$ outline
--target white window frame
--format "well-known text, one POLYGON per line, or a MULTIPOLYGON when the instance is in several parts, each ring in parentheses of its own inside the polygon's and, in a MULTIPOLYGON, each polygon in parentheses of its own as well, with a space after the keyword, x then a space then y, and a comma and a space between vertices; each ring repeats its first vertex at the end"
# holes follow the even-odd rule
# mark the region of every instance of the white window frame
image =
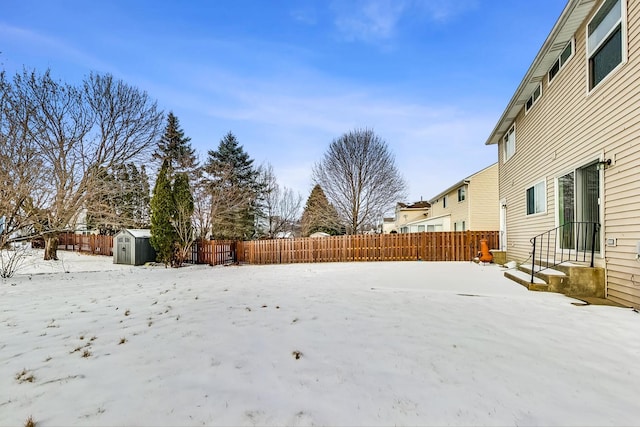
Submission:
MULTIPOLYGON (((626 0, 605 0, 598 9, 592 16, 585 28, 586 38, 585 36, 586 49, 587 81, 587 93, 591 93, 612 76, 621 66, 627 62, 627 32, 626 28, 627 14, 626 0), (605 76, 598 82, 591 86, 592 78, 591 60, 603 45, 609 40, 611 35, 618 29, 620 25, 621 37, 621 61, 605 76), (607 31, 594 46, 590 46, 589 35, 589 29, 593 20, 604 6, 611 2, 616 2, 620 1, 620 18, 614 22, 610 23, 611 27, 607 31)), ((602 25, 605 19, 599 24, 602 25)))
POLYGON ((515 154, 516 150, 516 132, 515 123, 513 123, 509 130, 504 134, 503 139, 503 163, 505 163, 515 154), (511 151, 507 148, 511 143, 513 147, 511 151), (511 140, 510 135, 514 135, 511 140))
POLYGON ((557 59, 549 69, 547 73, 547 80, 549 85, 551 85, 552 81, 558 76, 564 67, 566 63, 568 63, 573 57, 575 53, 575 38, 572 38, 562 50, 557 59), (564 60, 562 60, 562 55, 568 47, 572 48, 569 56, 564 60), (552 77, 550 76, 551 71, 556 64, 558 62, 558 70, 556 74, 552 77))
POLYGON ((458 221, 454 222, 454 231, 458 232, 459 231, 463 231, 461 232, 467 231, 466 228, 466 223, 463 219, 462 221, 458 221))
POLYGON ((538 215, 546 214, 547 210, 547 191, 546 178, 536 182, 532 185, 527 187, 525 191, 525 213, 527 217, 538 215), (533 212, 529 214, 529 197, 528 199, 529 190, 533 190, 534 199, 533 212), (542 196, 542 199, 539 203, 538 196, 542 196), (541 206, 541 210, 537 209, 541 206))
POLYGON ((542 82, 540 82, 538 86, 534 90, 529 98, 525 103, 525 114, 527 114, 533 107, 542 96, 542 82), (538 92, 538 93, 536 97, 536 92, 538 92), (529 105, 529 104, 531 100, 531 105, 529 105))
POLYGON ((462 202, 466 200, 466 187, 464 186, 459 188, 458 187, 457 193, 458 203, 462 202))

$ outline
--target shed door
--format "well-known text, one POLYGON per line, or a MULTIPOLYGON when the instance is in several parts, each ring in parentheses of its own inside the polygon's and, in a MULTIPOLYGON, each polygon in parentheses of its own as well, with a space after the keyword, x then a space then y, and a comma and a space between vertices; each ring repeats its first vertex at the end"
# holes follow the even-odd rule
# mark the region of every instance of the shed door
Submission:
POLYGON ((117 247, 118 255, 117 254, 118 263, 123 264, 131 264, 132 249, 131 246, 131 238, 124 236, 120 236, 122 237, 118 237, 117 243, 117 247))

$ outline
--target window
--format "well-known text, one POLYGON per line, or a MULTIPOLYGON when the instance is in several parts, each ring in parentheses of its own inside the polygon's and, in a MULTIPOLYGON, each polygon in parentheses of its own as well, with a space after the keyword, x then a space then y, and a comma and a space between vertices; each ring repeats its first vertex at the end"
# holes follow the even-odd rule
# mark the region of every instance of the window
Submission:
POLYGON ((532 94, 525 104, 525 113, 527 113, 533 106, 540 97, 542 93, 542 84, 541 82, 533 92, 532 94))
POLYGON ((425 226, 423 225, 418 225, 418 232, 424 232, 425 230, 425 226))
POLYGON ((572 57, 574 48, 574 40, 572 39, 565 47, 560 55, 556 60, 550 69, 548 73, 548 81, 551 82, 554 78, 564 66, 568 60, 572 57))
POLYGON ((465 221, 459 221, 454 223, 454 231, 466 231, 466 225, 465 221))
POLYGON ((612 71, 621 63, 623 58, 622 29, 622 0, 606 0, 588 24, 587 31, 587 52, 589 63, 589 89, 593 89, 596 86, 612 71))
POLYGON ((457 190, 458 200, 458 202, 461 202, 465 200, 466 196, 466 187, 462 187, 457 190))
POLYGON ((447 201, 448 197, 446 196, 444 196, 443 199, 443 208, 447 208, 447 201))
POLYGON ((515 123, 505 134, 503 138, 503 146, 504 162, 508 161, 515 153, 515 123))
POLYGON ((401 233, 408 233, 409 231, 408 227, 401 227, 400 232, 401 233))
POLYGON ((541 181, 533 186, 526 190, 526 201, 527 215, 531 215, 546 212, 546 196, 545 198, 546 188, 545 181, 541 181))

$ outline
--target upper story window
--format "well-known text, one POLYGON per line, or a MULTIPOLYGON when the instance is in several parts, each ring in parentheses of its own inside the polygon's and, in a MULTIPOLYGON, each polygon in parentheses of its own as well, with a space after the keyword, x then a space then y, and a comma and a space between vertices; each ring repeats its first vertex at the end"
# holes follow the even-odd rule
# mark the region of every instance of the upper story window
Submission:
POLYGON ((525 104, 525 113, 527 113, 533 106, 540 97, 542 93, 542 84, 541 82, 533 92, 532 94, 525 104))
POLYGON ((593 89, 597 85, 623 61, 623 49, 622 0, 606 0, 590 21, 587 27, 587 53, 589 64, 589 89, 593 89))
POLYGON ((443 199, 443 208, 447 208, 448 197, 446 196, 444 196, 443 199))
POLYGON ((461 202, 465 200, 466 196, 466 187, 461 187, 457 190, 458 202, 461 202))
POLYGON ((564 66, 573 55, 574 47, 574 40, 572 39, 565 47, 560 55, 554 63, 550 69, 548 73, 548 79, 549 83, 551 82, 564 66))
POLYGON ((515 124, 513 124, 509 130, 505 134, 503 138, 503 150, 504 162, 508 161, 512 157, 516 150, 515 139, 515 124))

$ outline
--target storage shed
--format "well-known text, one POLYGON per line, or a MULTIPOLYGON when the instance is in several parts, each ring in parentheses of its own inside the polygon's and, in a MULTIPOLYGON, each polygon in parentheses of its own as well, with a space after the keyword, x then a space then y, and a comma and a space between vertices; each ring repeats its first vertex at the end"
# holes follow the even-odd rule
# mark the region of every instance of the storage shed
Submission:
POLYGON ((113 262, 117 264, 138 265, 142 265, 148 262, 152 262, 156 260, 156 253, 150 243, 151 230, 147 229, 124 229, 114 236, 113 262))

